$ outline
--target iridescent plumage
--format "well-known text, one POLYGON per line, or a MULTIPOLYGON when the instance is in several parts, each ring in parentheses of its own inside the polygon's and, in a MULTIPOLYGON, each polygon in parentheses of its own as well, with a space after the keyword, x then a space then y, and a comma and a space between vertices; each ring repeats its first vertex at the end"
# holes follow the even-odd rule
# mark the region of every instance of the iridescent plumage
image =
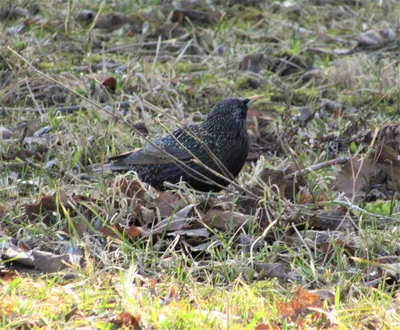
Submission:
POLYGON ((248 106, 260 97, 256 96, 247 99, 232 98, 223 100, 214 107, 204 122, 198 125, 190 125, 188 130, 179 129, 153 141, 154 145, 149 143, 139 150, 110 158, 111 163, 96 169, 97 171, 106 170, 125 172, 132 170, 136 171, 141 180, 150 184, 154 187, 160 189, 164 188, 164 181, 176 183, 182 180, 186 182, 196 190, 205 191, 218 191, 222 189, 210 181, 214 181, 225 187, 228 182, 212 173, 207 169, 195 162, 193 155, 206 166, 222 174, 225 172, 217 164, 203 145, 203 143, 207 145, 209 150, 214 154, 231 174, 235 178, 244 166, 248 153, 248 137, 246 121, 248 106), (177 163, 172 157, 182 162, 188 166, 177 163), (202 177, 192 170, 197 171, 206 177, 202 177), (199 144, 199 139, 203 142, 199 144))

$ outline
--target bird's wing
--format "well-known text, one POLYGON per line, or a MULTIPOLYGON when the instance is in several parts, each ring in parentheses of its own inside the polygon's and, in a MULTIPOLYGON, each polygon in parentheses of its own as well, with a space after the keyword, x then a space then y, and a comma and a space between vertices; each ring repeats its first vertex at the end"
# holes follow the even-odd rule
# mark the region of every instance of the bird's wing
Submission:
POLYGON ((174 163, 174 160, 168 155, 170 155, 182 161, 189 161, 193 156, 187 151, 180 144, 184 145, 191 153, 195 153, 196 150, 200 148, 200 146, 191 136, 179 129, 171 134, 175 136, 167 135, 153 141, 154 145, 149 143, 142 148, 136 151, 126 153, 110 158, 110 160, 114 161, 113 165, 149 165, 174 163), (178 144, 177 139, 180 143, 178 144))

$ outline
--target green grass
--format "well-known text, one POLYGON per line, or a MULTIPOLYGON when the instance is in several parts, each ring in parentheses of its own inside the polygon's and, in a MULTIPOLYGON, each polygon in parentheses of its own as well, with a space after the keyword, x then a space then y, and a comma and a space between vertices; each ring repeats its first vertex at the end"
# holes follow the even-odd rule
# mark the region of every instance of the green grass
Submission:
MULTIPOLYGON (((29 10, 37 22, 22 17, 8 18, 0 22, 0 32, 7 36, 0 50, 0 126, 12 131, 12 139, 0 138, 0 243, 12 237, 23 242, 29 250, 50 252, 59 255, 74 253, 83 258, 82 268, 74 263, 67 271, 45 274, 24 271, 12 278, 7 277, 7 262, 0 260, 0 328, 60 329, 86 327, 117 330, 116 319, 121 312, 129 312, 146 329, 253 329, 259 324, 279 325, 283 330, 297 327, 281 317, 280 302, 291 300, 297 287, 331 295, 323 304, 324 318, 336 329, 376 328, 397 329, 400 323, 397 293, 399 231, 397 227, 399 208, 397 194, 370 202, 361 201, 343 208, 334 185, 339 166, 325 168, 309 173, 287 200, 280 182, 272 186, 264 183, 256 191, 259 173, 265 168, 284 169, 295 160, 302 169, 336 157, 362 153, 368 145, 360 137, 361 132, 398 119, 399 79, 395 42, 376 50, 357 48, 346 55, 337 55, 333 50, 354 48, 356 35, 362 32, 381 29, 384 20, 395 32, 400 8, 396 2, 359 1, 345 9, 343 3, 321 6, 303 2, 294 4, 299 8, 282 7, 268 0, 264 7, 215 7, 225 14, 214 24, 186 20, 180 25, 170 21, 172 8, 156 7, 161 2, 123 1, 117 4, 109 1, 17 1, 11 4, 29 10), (138 124, 145 125, 151 139, 184 124, 193 124, 191 115, 197 112, 206 115, 218 101, 231 96, 249 97, 256 94, 264 97, 256 106, 256 122, 249 130, 253 144, 262 149, 256 162, 247 164, 238 178, 239 185, 260 197, 257 202, 247 207, 242 191, 204 194, 181 188, 172 196, 185 197, 193 206, 192 220, 200 228, 208 228, 209 237, 198 237, 183 233, 177 236, 166 230, 160 234, 132 239, 115 229, 115 223, 123 227, 153 225, 162 220, 156 192, 146 188, 133 199, 116 188, 113 176, 87 177, 89 166, 131 149, 140 147, 146 142, 134 131, 138 124), (142 21, 136 33, 126 33, 122 26, 112 31, 99 30, 77 18, 82 9, 105 15, 116 12, 139 15, 132 24, 142 21), (78 196, 86 197, 67 211, 58 205, 56 210, 28 219, 24 208, 40 198, 42 194, 59 198, 78 196), (235 212, 248 215, 249 227, 220 231, 202 222, 210 207, 232 212, 229 221, 233 223, 235 212), (244 56, 259 52, 265 55, 259 72, 244 72, 237 69, 244 56), (24 148, 38 154, 42 160, 33 159, 35 167, 22 158, 20 150, 23 126, 28 123, 24 148), (296 119, 299 107, 307 106, 316 117, 305 123, 296 119), (29 140, 35 131, 46 126, 52 127, 47 140, 29 140), (273 279, 262 271, 273 264, 281 265, 284 272, 273 279), (56 107, 81 104, 85 109, 69 114, 60 113, 56 107), (116 92, 112 94, 103 88, 102 82, 111 77, 117 80, 116 92), (158 40, 159 27, 177 35, 170 40, 158 40), (34 71, 23 59, 62 84, 65 88, 34 71), (356 225, 333 230, 326 224, 343 222, 345 226, 353 220, 356 225), (321 99, 328 99, 339 107, 333 110, 323 108, 321 99), (26 108, 52 108, 46 113, 29 113, 26 108), (125 112, 119 110, 116 104, 131 101, 125 112), (110 106, 105 111, 84 99, 110 106), (3 108, 21 108, 20 112, 2 111, 3 108), (12 29, 25 23, 22 33, 12 29), (15 56, 6 46, 12 47, 22 58, 15 56), (340 150, 337 139, 346 145, 340 150), (253 88, 248 79, 258 81, 253 88), (105 227, 110 235, 100 234, 105 227), (301 204, 306 195, 309 204, 301 204), (153 106, 143 106, 142 99, 153 106), (349 143, 345 138, 358 138, 349 143), (340 16, 341 9, 349 15, 340 16), (325 142, 327 136, 337 137, 325 142)), ((322 327, 308 315, 292 322, 310 329, 322 327)), ((211 10, 206 4, 201 10, 211 10)))

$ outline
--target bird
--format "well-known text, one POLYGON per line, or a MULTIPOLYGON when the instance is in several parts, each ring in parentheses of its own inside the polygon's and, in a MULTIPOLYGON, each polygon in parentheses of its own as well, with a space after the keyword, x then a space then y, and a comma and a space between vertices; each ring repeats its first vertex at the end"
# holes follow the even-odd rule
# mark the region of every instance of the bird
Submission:
POLYGON ((203 122, 199 124, 193 124, 184 129, 180 128, 148 143, 140 149, 109 158, 110 163, 94 166, 94 172, 106 171, 121 172, 135 171, 141 181, 149 184, 159 190, 165 190, 165 181, 175 184, 184 181, 195 190, 206 192, 210 191, 215 192, 220 191, 230 183, 220 176, 236 178, 242 169, 248 155, 249 141, 246 122, 248 107, 262 97, 256 95, 249 98, 227 98, 216 104, 203 122))

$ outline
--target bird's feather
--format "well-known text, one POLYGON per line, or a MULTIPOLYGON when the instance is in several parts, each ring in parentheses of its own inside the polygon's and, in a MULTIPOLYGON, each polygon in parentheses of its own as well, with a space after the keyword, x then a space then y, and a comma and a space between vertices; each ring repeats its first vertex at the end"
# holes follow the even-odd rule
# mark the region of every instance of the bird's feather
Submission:
POLYGON ((184 162, 190 161, 193 157, 191 153, 195 154, 201 147, 192 136, 180 129, 178 129, 172 133, 175 137, 173 138, 169 135, 159 138, 153 141, 153 144, 147 143, 142 149, 110 158, 115 166, 116 167, 120 166, 143 165, 150 165, 169 164, 174 163, 174 159, 172 157, 176 158, 184 162), (183 144, 186 147, 182 147, 183 144))

